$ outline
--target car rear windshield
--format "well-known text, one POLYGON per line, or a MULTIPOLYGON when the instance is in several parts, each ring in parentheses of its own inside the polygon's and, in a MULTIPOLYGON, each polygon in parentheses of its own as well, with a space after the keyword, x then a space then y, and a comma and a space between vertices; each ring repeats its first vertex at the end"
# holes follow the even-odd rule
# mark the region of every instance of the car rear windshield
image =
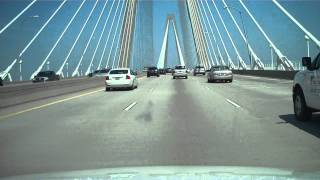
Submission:
POLYGON ((175 69, 185 69, 185 66, 176 66, 175 69))
POLYGON ((156 70, 158 68, 156 67, 149 67, 148 70, 156 70))
POLYGON ((100 73, 108 73, 110 71, 107 69, 103 70, 101 70, 100 73))
POLYGON ((211 70, 215 71, 228 70, 229 70, 229 67, 227 66, 216 66, 211 68, 213 69, 211 70))
POLYGON ((110 71, 110 74, 127 74, 128 72, 128 70, 114 70, 110 71))
POLYGON ((52 76, 50 75, 54 73, 50 71, 46 71, 44 72, 40 72, 39 71, 38 76, 47 77, 52 76))

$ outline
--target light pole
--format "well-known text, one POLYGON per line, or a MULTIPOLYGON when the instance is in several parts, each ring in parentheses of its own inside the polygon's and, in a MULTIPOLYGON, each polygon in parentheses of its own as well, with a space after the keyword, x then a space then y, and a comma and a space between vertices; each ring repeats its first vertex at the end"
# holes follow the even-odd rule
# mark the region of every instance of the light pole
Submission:
POLYGON ((47 61, 46 66, 47 64, 47 70, 50 70, 50 61, 47 61))
POLYGON ((307 54, 309 58, 310 56, 310 39, 306 34, 304 37, 307 43, 307 54))
POLYGON ((68 61, 66 64, 66 76, 68 79, 69 76, 69 72, 68 61))
POLYGON ((274 67, 274 61, 273 52, 273 48, 271 44, 269 45, 270 49, 271 63, 271 68, 273 71, 274 67))
POLYGON ((23 62, 21 58, 19 61, 19 72, 20 78, 19 78, 21 82, 23 80, 22 73, 22 64, 23 62))
MULTIPOLYGON (((247 45, 248 57, 249 55, 250 69, 252 66, 252 60, 250 51, 249 47, 248 38, 248 34, 246 29, 244 25, 243 17, 242 13, 243 15, 242 11, 241 11, 238 9, 234 7, 230 6, 224 6, 224 9, 233 9, 237 11, 239 13, 242 26, 243 32, 244 32, 246 47, 247 45)), ((238 63, 240 64, 240 59, 238 63)))

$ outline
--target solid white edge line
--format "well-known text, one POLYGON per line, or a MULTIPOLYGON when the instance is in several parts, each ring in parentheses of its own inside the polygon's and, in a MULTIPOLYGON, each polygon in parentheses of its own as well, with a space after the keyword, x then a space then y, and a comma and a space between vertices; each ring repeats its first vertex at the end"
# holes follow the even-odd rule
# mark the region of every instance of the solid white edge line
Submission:
POLYGON ((132 103, 123 110, 128 111, 131 109, 131 108, 137 104, 137 102, 134 102, 132 103))
POLYGON ((225 100, 234 106, 238 108, 240 108, 240 106, 234 102, 229 99, 225 98, 227 99, 225 100))

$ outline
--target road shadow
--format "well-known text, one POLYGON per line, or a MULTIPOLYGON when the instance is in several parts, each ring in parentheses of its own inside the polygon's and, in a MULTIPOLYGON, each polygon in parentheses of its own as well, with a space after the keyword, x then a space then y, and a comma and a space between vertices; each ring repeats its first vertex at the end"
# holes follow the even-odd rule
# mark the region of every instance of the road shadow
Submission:
POLYGON ((152 101, 149 101, 148 104, 148 109, 147 109, 142 113, 138 115, 135 119, 138 121, 151 122, 153 120, 152 113, 153 107, 154 105, 152 101))
POLYGON ((313 114, 312 120, 304 122, 300 121, 299 121, 295 118, 294 114, 279 115, 279 119, 280 118, 286 122, 278 122, 278 124, 289 123, 296 127, 317 137, 320 138, 320 113, 316 113, 318 114, 313 114))

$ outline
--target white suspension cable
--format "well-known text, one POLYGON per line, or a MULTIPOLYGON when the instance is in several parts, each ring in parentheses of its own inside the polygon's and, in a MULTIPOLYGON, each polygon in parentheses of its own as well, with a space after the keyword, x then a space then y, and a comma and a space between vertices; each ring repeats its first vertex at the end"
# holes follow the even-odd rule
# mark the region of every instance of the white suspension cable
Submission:
MULTIPOLYGON (((118 30, 121 18, 123 12, 123 8, 125 9, 127 6, 128 2, 127 0, 127 2, 123 2, 122 6, 121 7, 120 14, 119 12, 119 17, 117 22, 116 27, 112 41, 111 47, 109 53, 108 52, 108 56, 106 64, 105 68, 106 67, 107 69, 110 60, 111 54, 113 47, 116 35, 117 35, 118 30), (125 8, 124 7, 125 5, 125 8)), ((102 60, 104 56, 104 51, 101 57, 100 61, 102 60)))
POLYGON ((129 4, 128 5, 126 8, 125 13, 124 11, 125 16, 124 14, 124 25, 123 23, 124 27, 122 29, 121 34, 120 32, 121 42, 119 54, 119 59, 117 67, 120 67, 121 60, 122 56, 121 58, 121 53, 124 52, 124 44, 125 38, 124 38, 126 30, 127 30, 128 24, 128 19, 125 15, 129 13, 128 12, 130 8, 132 3, 130 2, 132 1, 128 1, 129 4))
MULTIPOLYGON (((218 34, 221 42, 223 46, 225 52, 227 56, 229 65, 232 67, 230 68, 235 68, 235 66, 233 62, 225 45, 224 41, 222 37, 219 29, 216 22, 215 18, 214 18, 211 10, 207 1, 205 1, 206 3, 206 5, 209 11, 209 13, 211 17, 211 18, 213 21, 218 34)), ((204 6, 202 1, 200 1, 204 10, 205 12, 204 6)))
POLYGON ((26 11, 38 0, 34 0, 30 3, 29 3, 27 7, 26 7, 16 16, 5 26, 0 30, 0 34, 1 34, 13 23, 26 11))
MULTIPOLYGON (((219 65, 221 61, 222 66, 223 65, 226 65, 223 59, 219 46, 217 42, 215 34, 212 27, 206 11, 205 10, 204 6, 203 5, 202 3, 201 6, 202 4, 202 9, 204 13, 204 17, 206 18, 206 21, 209 26, 209 28, 213 37, 214 41, 216 45, 219 57, 218 58, 218 62, 217 64, 219 65)), ((200 9, 201 9, 201 8, 199 5, 200 9)))
MULTIPOLYGON (((90 73, 90 69, 92 65, 94 59, 98 48, 98 46, 100 43, 101 37, 103 36, 101 36, 97 45, 94 51, 94 53, 90 61, 90 63, 86 71, 85 75, 88 75, 90 73)), ((109 33, 107 39, 106 43, 107 41, 108 43, 109 39, 111 30, 113 27, 113 22, 114 24, 115 15, 114 18, 113 18, 109 33)), ((117 13, 120 2, 119 0, 116 8, 116 12, 114 13, 117 13)), ((109 21, 109 19, 111 12, 110 10, 109 12, 107 21, 108 19, 109 21)))
MULTIPOLYGON (((213 46, 211 38, 209 34, 208 35, 209 41, 206 39, 205 39, 206 41, 209 53, 212 65, 216 65, 215 64, 213 60, 212 53, 211 51, 212 49, 215 59, 215 60, 218 66, 218 62, 216 54, 214 50, 214 46, 213 46), (211 50, 210 51, 210 46, 211 44, 211 50), (210 43, 210 44, 208 43, 211 42, 210 43)), ((204 23, 205 31, 208 33, 208 29, 206 23, 205 23, 203 14, 200 8, 199 9, 199 5, 200 4, 196 3, 198 7, 199 10, 202 23, 203 25, 204 23)))
POLYGON ((63 6, 66 2, 68 0, 64 0, 54 12, 45 23, 44 25, 43 23, 43 25, 36 34, 29 42, 25 48, 23 49, 19 55, 20 58, 24 53, 34 41, 39 35, 42 31, 48 24, 57 13, 63 6))
POLYGON ((132 20, 133 12, 134 5, 134 1, 131 1, 131 5, 129 15, 128 30, 126 33, 126 41, 125 45, 123 58, 124 58, 122 67, 127 67, 128 61, 128 57, 127 59, 130 43, 129 45, 129 41, 131 36, 132 20))
POLYGON ((40 65, 31 76, 31 78, 32 78, 38 74, 41 70, 45 64, 56 47, 64 35, 65 33, 68 29, 70 25, 73 21, 79 12, 86 0, 83 0, 79 7, 78 8, 75 13, 69 21, 67 25, 53 46, 48 54, 40 65))
MULTIPOLYGON (((96 0, 96 1, 85 21, 85 23, 83 24, 81 29, 75 40, 66 57, 64 61, 57 72, 57 74, 62 75, 63 75, 63 69, 70 56, 73 51, 73 50, 79 39, 83 31, 86 26, 88 21, 92 15, 92 14, 96 7, 98 2, 98 0, 96 0)), ((91 40, 92 36, 91 36, 87 44, 88 45, 91 40)), ((82 55, 83 57, 83 54, 82 55)))
MULTIPOLYGON (((112 63, 112 68, 114 68, 116 57, 117 52, 119 48, 118 48, 121 41, 121 35, 118 36, 120 37, 118 38, 117 43, 115 50, 115 52, 112 63)), ((125 20, 125 14, 126 14, 124 11, 122 20, 121 24, 124 24, 125 20)), ((117 67, 119 67, 120 61, 120 53, 119 53, 118 57, 118 61, 117 65, 118 63, 117 67)), ((129 2, 128 0, 124 9, 126 9, 128 6, 129 2)), ((121 31, 123 30, 120 28, 119 33, 119 35, 121 31)), ((119 19, 121 17, 120 15, 119 19)), ((106 65, 107 67, 107 64, 106 65)))
POLYGON ((238 68, 240 68, 240 65, 243 69, 247 69, 246 65, 241 56, 231 36, 227 27, 226 26, 224 21, 214 1, 212 0, 211 0, 221 21, 224 28, 231 43, 236 53, 238 60, 238 68))
MULTIPOLYGON (((88 47, 90 44, 94 34, 95 34, 96 30, 97 27, 105 10, 105 8, 108 2, 108 0, 106 0, 104 4, 103 9, 101 10, 97 20, 91 33, 88 41, 85 48, 79 61, 73 73, 72 72, 72 76, 79 75, 79 68, 82 63, 83 59, 88 47)), ((89 20, 89 17, 86 19, 89 20)), ((91 65, 90 63, 89 68, 91 65)), ((85 25, 87 22, 86 20, 86 22, 85 25)), ((95 5, 97 5, 96 3, 95 5)), ((93 13, 93 10, 92 11, 93 13)), ((91 17, 91 14, 90 15, 91 17)))
MULTIPOLYGON (((228 7, 228 6, 225 1, 226 0, 222 0, 223 3, 226 9, 234 23, 238 30, 242 38, 245 42, 247 45, 249 49, 250 54, 253 58, 254 61, 257 65, 259 70, 260 69, 264 69, 264 65, 261 61, 260 59, 253 50, 250 44, 249 43, 247 38, 246 38, 238 24, 233 15, 228 7)), ((254 65, 252 68, 254 69, 254 65)))
POLYGON ((292 62, 285 56, 282 53, 275 45, 268 36, 259 24, 251 13, 246 6, 242 1, 243 0, 239 0, 240 3, 245 10, 256 25, 260 31, 269 43, 271 47, 275 52, 277 54, 279 63, 283 63, 282 64, 286 70, 294 70, 292 62))
MULTIPOLYGON (((99 63, 97 69, 97 70, 101 68, 103 56, 105 51, 105 49, 108 43, 109 37, 109 35, 107 35, 107 39, 104 45, 103 52, 103 53, 99 61, 99 63)), ((103 31, 100 37, 101 38, 105 31, 108 20, 107 22, 106 20, 103 28, 103 31)), ((110 15, 112 11, 111 11, 113 7, 115 1, 114 0, 110 9, 109 13, 110 15)), ((109 32, 110 35, 110 32, 113 26, 113 22, 112 24, 109 32)), ((118 1, 118 5, 120 2, 121 1, 118 1)), ((107 68, 106 66, 105 68, 107 68)))
POLYGON ((197 62, 205 66, 205 68, 207 68, 206 65, 207 66, 205 62, 204 63, 204 58, 203 54, 201 47, 199 34, 197 20, 195 18, 195 12, 193 4, 191 0, 186 1, 189 3, 190 16, 193 26, 193 30, 194 30, 193 32, 196 44, 196 48, 198 56, 200 62, 197 62))
POLYGON ((203 60, 205 64, 205 68, 208 69, 211 67, 211 63, 208 59, 208 55, 206 51, 206 45, 204 41, 203 33, 203 29, 201 23, 200 23, 201 21, 199 17, 199 14, 196 0, 192 0, 194 9, 195 17, 196 17, 196 21, 198 28, 198 33, 200 42, 200 46, 202 51, 203 56, 203 60))
POLYGON ((320 41, 311 33, 294 18, 282 5, 275 0, 272 0, 273 3, 292 21, 309 37, 310 37, 311 40, 316 44, 319 49, 320 47, 320 41))

